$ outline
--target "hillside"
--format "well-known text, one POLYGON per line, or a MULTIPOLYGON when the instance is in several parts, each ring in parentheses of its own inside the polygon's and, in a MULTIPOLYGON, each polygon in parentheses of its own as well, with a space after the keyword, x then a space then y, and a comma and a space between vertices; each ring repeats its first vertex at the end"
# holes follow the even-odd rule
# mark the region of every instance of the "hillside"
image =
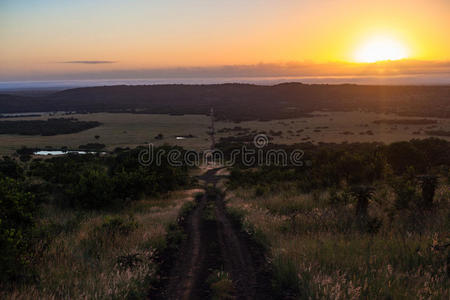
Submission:
POLYGON ((298 117, 315 110, 334 110, 345 111, 359 109, 381 112, 392 112, 404 115, 428 117, 450 117, 450 86, 374 86, 352 85, 309 85, 298 83, 286 83, 272 86, 264 86, 244 84, 198 85, 157 85, 135 86, 108 86, 70 89, 43 96, 34 97, 0 94, 0 113, 51 111, 110 112, 132 111, 138 113, 199 114, 205 114, 209 112, 210 107, 215 107, 218 119, 243 120, 262 120, 298 117))

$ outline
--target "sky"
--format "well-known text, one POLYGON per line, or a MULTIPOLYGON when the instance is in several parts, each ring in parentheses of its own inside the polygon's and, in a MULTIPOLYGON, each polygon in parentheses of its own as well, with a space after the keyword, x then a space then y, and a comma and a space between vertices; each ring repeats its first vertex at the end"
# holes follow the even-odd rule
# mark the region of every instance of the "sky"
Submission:
POLYGON ((353 0, 265 0, 233 0, 221 1, 199 0, 131 0, 127 1, 97 0, 0 0, 0 81, 27 80, 169 77, 222 76, 376 76, 431 74, 450 74, 450 34, 450 0, 379 0, 375 1, 353 0), (401 61, 377 62, 384 59, 401 61))

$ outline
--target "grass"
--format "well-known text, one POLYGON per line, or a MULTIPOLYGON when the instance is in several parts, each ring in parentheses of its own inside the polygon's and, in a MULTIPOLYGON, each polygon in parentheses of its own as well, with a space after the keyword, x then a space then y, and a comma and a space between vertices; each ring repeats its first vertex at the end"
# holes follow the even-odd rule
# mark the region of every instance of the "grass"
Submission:
POLYGON ((52 206, 45 207, 39 223, 45 237, 35 251, 41 256, 36 266, 38 282, 5 288, 0 294, 0 298, 5 299, 23 298, 27 299, 80 298, 114 298, 118 299, 129 298, 147 298, 149 283, 158 268, 154 258, 156 249, 163 244, 169 224, 175 223, 182 207, 191 202, 198 190, 172 192, 166 199, 144 199, 132 204, 129 208, 119 212, 96 212, 62 211, 52 206))
MULTIPOLYGON (((93 113, 69 115, 82 121, 95 121, 102 122, 101 126, 78 133, 52 136, 48 137, 13 135, 0 135, 0 154, 10 154, 22 146, 42 148, 49 146, 56 148, 66 146, 73 149, 78 149, 78 146, 90 143, 101 143, 106 145, 106 150, 112 150, 118 147, 134 147, 148 143, 159 145, 166 143, 179 145, 187 149, 201 150, 208 149, 210 144, 207 128, 211 125, 209 117, 201 115, 190 115, 178 116, 119 113, 93 113), (176 141, 176 136, 185 136, 191 134, 195 137, 176 141), (161 141, 153 138, 161 132, 164 137, 161 141), (98 140, 94 136, 99 136, 98 140)), ((273 143, 289 144, 303 142, 303 138, 310 137, 307 141, 316 142, 363 142, 382 141, 386 143, 408 140, 415 138, 426 138, 426 125, 406 125, 374 124, 373 121, 381 119, 390 119, 409 120, 413 118, 373 113, 356 112, 321 112, 316 117, 269 121, 265 122, 256 121, 242 122, 238 125, 243 128, 248 128, 252 131, 259 132, 282 131, 282 136, 274 136, 273 143), (373 131, 373 135, 359 134, 359 132, 373 131), (348 131, 354 134, 341 134, 348 131), (321 127, 320 132, 314 131, 321 127)), ((236 135, 240 132, 220 133, 220 129, 236 127, 234 122, 216 122, 217 138, 236 135)), ((450 121, 446 119, 429 118, 438 121, 433 125, 436 130, 450 130, 450 121)), ((46 120, 50 116, 44 115, 40 117, 14 118, 14 120, 46 120)), ((449 140, 450 137, 442 137, 449 140)))
POLYGON ((207 282, 211 291, 211 300, 218 300, 235 299, 236 297, 234 296, 235 290, 230 274, 222 270, 214 270, 210 275, 207 280, 207 282))
MULTIPOLYGON (((47 146, 58 148, 66 146, 72 149, 78 149, 79 145, 84 145, 90 143, 101 143, 106 145, 106 150, 113 150, 117 147, 134 147, 148 143, 159 145, 166 143, 179 145, 189 149, 207 149, 210 142, 206 140, 208 136, 206 132, 210 121, 208 117, 199 115, 172 116, 168 115, 156 115, 123 113, 119 114, 105 113, 94 113, 92 114, 75 114, 69 116, 76 118, 81 121, 97 121, 102 123, 101 126, 77 133, 45 137, 39 136, 0 135, 0 153, 9 154, 22 146, 44 148, 47 146), (176 136, 183 136, 193 134, 196 137, 182 140, 176 140, 176 136), (155 137, 160 133, 165 137, 161 140, 156 140, 155 137), (99 136, 98 140, 94 136, 99 136)), ((48 115, 37 118, 13 118, 17 120, 27 119, 32 120, 47 119, 48 115)))
POLYGON ((298 195, 292 190, 285 190, 281 193, 256 196, 254 189, 239 189, 228 193, 228 206, 245 212, 245 222, 263 233, 266 238, 272 259, 274 288, 283 298, 298 297, 304 299, 355 299, 359 298, 376 299, 382 298, 405 299, 415 298, 424 299, 444 299, 449 297, 448 256, 449 249, 439 247, 449 243, 450 224, 448 220, 450 193, 447 185, 443 185, 438 189, 435 199, 436 204, 433 211, 419 214, 395 209, 393 196, 388 187, 380 185, 369 207, 369 215, 382 223, 377 233, 362 232, 354 223, 355 202, 333 204, 329 202, 330 194, 326 192, 298 195))

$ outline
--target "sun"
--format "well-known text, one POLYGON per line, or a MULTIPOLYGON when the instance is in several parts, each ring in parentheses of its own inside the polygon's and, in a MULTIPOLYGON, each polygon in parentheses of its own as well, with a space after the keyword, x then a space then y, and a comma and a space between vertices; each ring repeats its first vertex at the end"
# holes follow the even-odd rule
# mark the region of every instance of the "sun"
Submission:
POLYGON ((404 59, 408 57, 408 52, 406 48, 403 44, 396 40, 392 38, 383 36, 377 36, 371 38, 364 43, 360 48, 358 48, 355 54, 355 60, 358 62, 367 63, 371 63, 379 61, 393 60, 397 60, 404 59))

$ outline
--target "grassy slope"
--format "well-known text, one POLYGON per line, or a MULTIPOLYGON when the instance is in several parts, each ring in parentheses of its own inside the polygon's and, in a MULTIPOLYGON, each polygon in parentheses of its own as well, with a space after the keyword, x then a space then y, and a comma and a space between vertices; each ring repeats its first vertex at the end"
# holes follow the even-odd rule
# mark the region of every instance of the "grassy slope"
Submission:
POLYGON ((194 195, 198 190, 185 190, 171 193, 163 198, 144 199, 133 203, 130 207, 122 211, 113 213, 101 212, 90 212, 62 211, 52 206, 44 207, 40 227, 57 236, 47 244, 43 241, 36 251, 43 251, 37 266, 40 282, 35 285, 17 286, 10 293, 4 294, 0 293, 0 298, 6 299, 27 298, 25 299, 80 298, 123 298, 135 296, 139 298, 145 298, 148 292, 147 278, 155 272, 155 264, 153 260, 154 249, 164 242, 167 225, 176 221, 180 209, 184 203, 192 200, 194 195), (118 217, 125 223, 117 225, 113 223, 118 217))
POLYGON ((264 234, 269 242, 275 270, 275 277, 282 282, 281 288, 299 290, 302 298, 355 299, 362 297, 370 299, 391 297, 395 299, 429 298, 436 299, 444 299, 449 297, 448 260, 448 249, 438 250, 432 247, 449 243, 449 207, 450 193, 447 185, 440 187, 435 196, 437 203, 435 211, 419 219, 407 219, 404 212, 392 215, 393 196, 387 187, 379 188, 369 211, 370 215, 379 218, 383 222, 378 234, 359 233, 348 221, 354 217, 354 203, 332 206, 327 202, 328 192, 300 195, 288 189, 281 193, 256 197, 253 190, 237 190, 230 194, 228 199, 230 207, 244 210, 248 224, 264 234), (408 230, 412 222, 418 224, 420 230, 408 230))

